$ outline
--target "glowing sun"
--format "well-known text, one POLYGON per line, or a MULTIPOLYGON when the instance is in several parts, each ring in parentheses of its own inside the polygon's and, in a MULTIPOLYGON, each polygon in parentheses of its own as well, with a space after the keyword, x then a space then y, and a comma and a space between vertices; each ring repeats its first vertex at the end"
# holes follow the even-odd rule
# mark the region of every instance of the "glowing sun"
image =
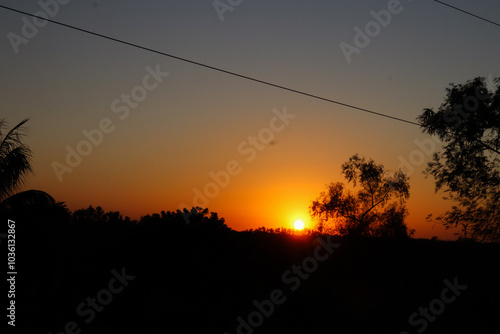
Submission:
POLYGON ((296 220, 294 223, 294 228, 298 230, 302 230, 304 227, 304 222, 301 220, 296 220))

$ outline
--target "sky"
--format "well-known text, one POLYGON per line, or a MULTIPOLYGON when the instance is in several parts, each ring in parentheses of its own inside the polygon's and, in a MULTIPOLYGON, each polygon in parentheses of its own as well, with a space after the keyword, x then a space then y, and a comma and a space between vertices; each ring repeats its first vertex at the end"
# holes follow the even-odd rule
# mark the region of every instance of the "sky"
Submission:
MULTIPOLYGON (((434 180, 421 174, 433 152, 440 151, 440 144, 413 125, 275 88, 46 22, 32 22, 34 18, 0 8, 0 116, 13 126, 28 116, 29 136, 24 140, 34 152, 33 173, 22 188, 44 190, 73 210, 94 205, 138 219, 142 215, 201 205, 225 218, 229 227, 240 230, 262 226, 291 228, 295 219, 303 219, 309 229, 313 227, 307 208, 329 182, 344 182, 340 166, 356 153, 383 165, 388 171, 401 169, 411 177, 408 224, 418 238, 456 239, 455 232, 425 221, 426 215, 444 213, 453 203, 434 191, 434 180)), ((415 1, 245 1, 78 1, 58 0, 13 2, 0 0, 0 4, 31 13, 41 12, 54 20, 179 57, 414 122, 424 108, 437 108, 444 101, 445 89, 451 83, 462 83, 478 76, 499 78, 500 27, 429 0, 415 1)), ((500 2, 492 0, 470 1, 450 0, 446 3, 494 21, 500 21, 500 2)))

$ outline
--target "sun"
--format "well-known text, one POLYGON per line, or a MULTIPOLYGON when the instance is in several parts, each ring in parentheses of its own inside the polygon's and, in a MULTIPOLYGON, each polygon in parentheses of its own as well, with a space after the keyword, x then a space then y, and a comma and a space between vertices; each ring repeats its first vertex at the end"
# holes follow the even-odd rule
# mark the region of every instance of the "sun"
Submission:
POLYGON ((304 229, 304 222, 301 220, 296 220, 294 223, 294 228, 298 230, 300 230, 304 229))

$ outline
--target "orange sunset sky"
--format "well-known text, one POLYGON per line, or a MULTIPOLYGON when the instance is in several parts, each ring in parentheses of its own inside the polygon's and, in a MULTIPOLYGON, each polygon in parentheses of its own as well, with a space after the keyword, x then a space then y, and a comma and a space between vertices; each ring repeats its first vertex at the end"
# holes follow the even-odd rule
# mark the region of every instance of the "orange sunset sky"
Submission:
MULTIPOLYGON (((409 228, 416 229, 415 237, 455 239, 454 232, 425 222, 429 213, 440 214, 453 204, 434 192, 434 180, 421 175, 430 156, 440 146, 416 126, 285 91, 93 36, 49 23, 16 49, 7 37, 9 33, 22 34, 23 15, 0 8, 1 41, 0 114, 12 126, 29 116, 27 142, 34 153, 33 163, 35 174, 29 177, 23 189, 42 189, 73 210, 94 205, 138 219, 142 215, 202 204, 226 219, 228 227, 239 230, 262 226, 291 228, 295 219, 302 219, 308 228, 314 227, 308 216, 308 207, 329 182, 343 181, 339 166, 356 153, 382 164, 389 170, 401 169, 410 175, 409 228), (79 148, 86 156, 67 161, 68 152, 79 148), (85 143, 86 134, 95 140, 89 148, 85 143), (214 173, 219 175, 219 186, 212 182, 214 173)), ((75 1, 61 6, 52 19, 171 54, 414 122, 423 108, 440 106, 449 82, 462 83, 477 76, 498 77, 499 43, 499 28, 431 1, 400 1, 400 11, 348 60, 340 47, 342 42, 355 45, 356 28, 375 20, 371 12, 387 9, 388 1, 282 2, 244 1, 220 17, 210 1, 75 1)), ((492 19, 500 17, 500 4, 485 0, 476 2, 450 1, 455 5, 492 19)), ((41 10, 35 0, 10 5, 31 13, 41 10)))

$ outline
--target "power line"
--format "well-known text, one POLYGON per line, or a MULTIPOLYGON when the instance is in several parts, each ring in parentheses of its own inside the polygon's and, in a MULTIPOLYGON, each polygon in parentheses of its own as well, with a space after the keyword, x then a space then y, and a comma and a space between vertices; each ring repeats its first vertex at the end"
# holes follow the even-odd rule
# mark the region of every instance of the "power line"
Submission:
POLYGON ((446 6, 464 13, 477 18, 500 27, 500 24, 496 22, 489 20, 485 18, 472 13, 459 8, 453 6, 438 0, 434 0, 434 1, 446 6))
POLYGON ((33 17, 75 30, 123 44, 147 51, 175 59, 209 69, 248 80, 270 86, 295 93, 342 106, 387 118, 414 125, 420 126, 420 124, 400 118, 381 113, 349 104, 316 95, 294 89, 259 79, 234 72, 195 61, 163 52, 153 49, 129 42, 112 37, 80 28, 50 19, 45 18, 29 13, 2 5, 0 5, 1 8, 33 17))

